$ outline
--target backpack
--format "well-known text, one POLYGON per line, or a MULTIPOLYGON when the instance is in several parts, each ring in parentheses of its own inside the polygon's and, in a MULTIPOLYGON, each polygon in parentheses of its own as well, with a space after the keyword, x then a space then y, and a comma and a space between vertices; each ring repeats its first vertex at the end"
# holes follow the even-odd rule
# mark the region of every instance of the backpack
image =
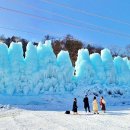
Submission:
POLYGON ((66 112, 65 110, 65 114, 70 114, 70 111, 67 110, 66 112))

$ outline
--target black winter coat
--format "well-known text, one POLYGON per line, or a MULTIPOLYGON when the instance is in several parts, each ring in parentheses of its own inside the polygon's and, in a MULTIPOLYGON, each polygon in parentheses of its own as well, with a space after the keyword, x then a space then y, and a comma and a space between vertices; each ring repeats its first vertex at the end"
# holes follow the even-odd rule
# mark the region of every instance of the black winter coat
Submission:
POLYGON ((77 105, 77 101, 74 101, 73 103, 73 107, 72 111, 75 112, 77 112, 77 107, 78 109, 77 105))
POLYGON ((90 107, 89 106, 89 102, 88 97, 85 97, 83 100, 84 104, 84 108, 90 107))

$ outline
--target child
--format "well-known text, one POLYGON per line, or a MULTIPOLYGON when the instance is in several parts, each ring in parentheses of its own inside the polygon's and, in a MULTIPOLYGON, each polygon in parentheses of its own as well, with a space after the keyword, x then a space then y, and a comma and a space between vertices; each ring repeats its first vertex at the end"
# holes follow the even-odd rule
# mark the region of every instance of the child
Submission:
POLYGON ((93 104, 93 110, 95 115, 96 113, 99 114, 98 111, 98 104, 95 96, 94 95, 93 104))

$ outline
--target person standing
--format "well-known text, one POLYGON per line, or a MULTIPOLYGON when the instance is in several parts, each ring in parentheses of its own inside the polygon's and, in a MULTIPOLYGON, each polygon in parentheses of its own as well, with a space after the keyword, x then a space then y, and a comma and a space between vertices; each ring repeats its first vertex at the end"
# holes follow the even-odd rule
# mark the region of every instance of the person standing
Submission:
POLYGON ((78 114, 77 109, 78 108, 77 104, 77 100, 78 99, 74 98, 73 105, 73 109, 71 110, 75 113, 73 114, 78 114))
POLYGON ((103 97, 103 95, 100 100, 101 111, 102 110, 105 114, 106 108, 106 103, 103 97))
POLYGON ((84 104, 84 108, 87 113, 87 110, 90 112, 89 100, 86 94, 85 97, 83 100, 84 104))
POLYGON ((93 104, 93 110, 95 115, 96 113, 99 114, 98 111, 98 104, 95 96, 94 95, 93 104))

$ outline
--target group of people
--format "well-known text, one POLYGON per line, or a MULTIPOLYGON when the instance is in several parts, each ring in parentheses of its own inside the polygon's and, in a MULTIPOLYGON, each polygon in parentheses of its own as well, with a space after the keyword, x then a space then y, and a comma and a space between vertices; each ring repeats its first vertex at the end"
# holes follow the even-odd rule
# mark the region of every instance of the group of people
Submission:
MULTIPOLYGON (((83 100, 84 104, 84 108, 86 112, 89 111, 87 112, 91 112, 90 109, 88 96, 86 94, 83 100)), ((95 114, 99 114, 98 109, 98 103, 96 97, 97 96, 94 96, 92 104, 93 108, 94 115, 95 114)), ((103 97, 103 95, 100 100, 100 105, 101 109, 105 114, 106 108, 106 103, 103 97)), ((78 114, 77 108, 78 108, 77 104, 77 100, 78 99, 74 98, 73 105, 73 109, 71 110, 75 113, 73 114, 78 114)))

